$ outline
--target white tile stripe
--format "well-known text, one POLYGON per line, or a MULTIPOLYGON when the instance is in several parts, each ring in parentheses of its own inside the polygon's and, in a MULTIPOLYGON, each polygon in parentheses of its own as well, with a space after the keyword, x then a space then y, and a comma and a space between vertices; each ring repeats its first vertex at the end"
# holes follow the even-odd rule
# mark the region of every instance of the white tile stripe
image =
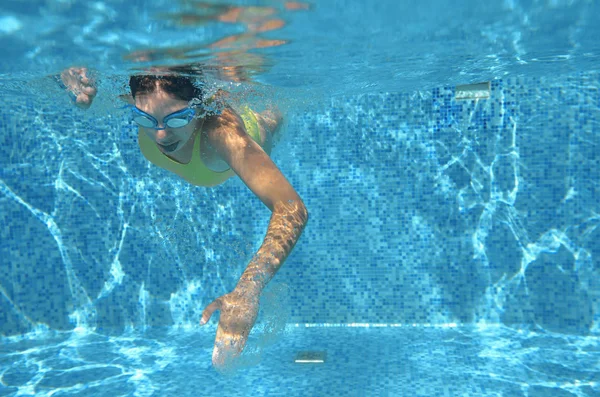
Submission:
POLYGON ((298 359, 294 361, 297 363, 324 363, 324 360, 320 360, 318 359, 312 360, 298 359))

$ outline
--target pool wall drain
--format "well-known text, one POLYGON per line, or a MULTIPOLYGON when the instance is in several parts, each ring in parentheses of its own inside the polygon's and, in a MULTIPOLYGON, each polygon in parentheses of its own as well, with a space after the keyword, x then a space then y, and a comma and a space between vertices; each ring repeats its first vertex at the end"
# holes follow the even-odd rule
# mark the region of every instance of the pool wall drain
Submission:
POLYGON ((326 351, 302 351, 298 352, 295 358, 295 363, 304 364, 318 364, 325 363, 326 357, 326 351))
POLYGON ((490 97, 490 82, 484 82, 482 83, 471 84, 465 85, 457 85, 455 91, 455 99, 459 100, 476 99, 486 99, 490 97))

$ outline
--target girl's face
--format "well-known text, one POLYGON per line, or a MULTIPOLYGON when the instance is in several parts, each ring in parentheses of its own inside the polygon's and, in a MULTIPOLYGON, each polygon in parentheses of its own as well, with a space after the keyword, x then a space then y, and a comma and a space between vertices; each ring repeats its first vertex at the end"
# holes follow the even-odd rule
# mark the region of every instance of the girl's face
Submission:
POLYGON ((180 150, 190 139, 193 135, 197 127, 202 127, 197 124, 204 122, 195 118, 190 121, 187 125, 177 128, 171 128, 164 124, 164 118, 174 113, 188 108, 188 102, 174 97, 159 88, 157 88, 154 92, 135 95, 135 106, 140 110, 150 115, 156 119, 158 123, 158 128, 165 128, 160 129, 140 127, 143 132, 154 141, 161 152, 168 154, 172 154, 180 150))

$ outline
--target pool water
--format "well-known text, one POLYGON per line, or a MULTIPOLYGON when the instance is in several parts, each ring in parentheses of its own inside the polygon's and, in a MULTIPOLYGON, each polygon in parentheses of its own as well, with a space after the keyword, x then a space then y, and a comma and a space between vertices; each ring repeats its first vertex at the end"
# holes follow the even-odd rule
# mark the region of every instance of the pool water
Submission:
POLYGON ((600 216, 600 95, 598 2, 580 0, 476 2, 419 2, 332 0, 319 2, 253 1, 218 2, 37 0, 25 3, 11 0, 0 3, 0 92, 0 396, 254 396, 600 396, 600 216), (238 364, 217 372, 210 363, 219 313, 203 328, 198 325, 202 311, 213 299, 230 291, 262 242, 271 214, 237 177, 211 189, 197 188, 145 161, 137 144, 137 132, 120 96, 128 93, 128 76, 154 67, 201 64, 206 91, 227 90, 233 107, 249 103, 258 110, 277 105, 286 119, 271 157, 305 201, 311 219, 289 258, 261 296, 261 312, 238 364), (53 77, 73 64, 87 66, 100 92, 89 110, 75 108, 53 77), (325 363, 299 364, 294 358, 306 351, 324 352, 325 363))

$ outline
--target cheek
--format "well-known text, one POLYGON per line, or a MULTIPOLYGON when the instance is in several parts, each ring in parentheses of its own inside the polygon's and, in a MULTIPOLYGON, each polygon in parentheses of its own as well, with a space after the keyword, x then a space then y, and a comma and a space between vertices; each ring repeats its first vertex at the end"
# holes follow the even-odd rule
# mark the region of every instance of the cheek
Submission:
POLYGON ((156 138, 155 137, 155 134, 156 130, 144 128, 140 127, 141 132, 152 139, 156 138))
POLYGON ((188 138, 193 134, 194 130, 193 126, 188 125, 188 126, 183 127, 179 132, 178 130, 178 135, 182 138, 188 138))

